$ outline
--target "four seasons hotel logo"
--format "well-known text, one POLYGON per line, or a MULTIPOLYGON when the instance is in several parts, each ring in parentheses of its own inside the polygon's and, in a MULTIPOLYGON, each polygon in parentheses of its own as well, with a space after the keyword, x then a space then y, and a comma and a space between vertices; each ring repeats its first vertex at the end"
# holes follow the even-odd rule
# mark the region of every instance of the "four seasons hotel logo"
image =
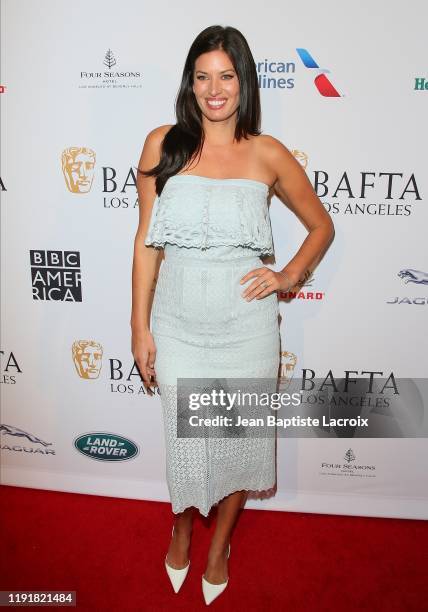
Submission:
POLYGON ((123 69, 112 49, 108 48, 103 57, 102 66, 99 59, 97 64, 100 68, 80 70, 80 82, 78 86, 81 89, 99 89, 142 88, 141 82, 142 76, 141 71, 127 68, 123 69), (106 69, 102 69, 103 65, 106 69))

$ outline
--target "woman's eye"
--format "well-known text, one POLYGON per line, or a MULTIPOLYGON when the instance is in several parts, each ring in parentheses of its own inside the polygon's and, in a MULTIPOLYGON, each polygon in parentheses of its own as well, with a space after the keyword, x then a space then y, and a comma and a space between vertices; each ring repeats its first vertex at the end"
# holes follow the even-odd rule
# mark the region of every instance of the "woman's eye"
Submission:
MULTIPOLYGON (((230 75, 222 75, 224 78, 229 79, 233 78, 234 75, 228 74, 230 75)), ((205 79, 205 76, 203 75, 198 75, 196 78, 199 80, 205 79)))

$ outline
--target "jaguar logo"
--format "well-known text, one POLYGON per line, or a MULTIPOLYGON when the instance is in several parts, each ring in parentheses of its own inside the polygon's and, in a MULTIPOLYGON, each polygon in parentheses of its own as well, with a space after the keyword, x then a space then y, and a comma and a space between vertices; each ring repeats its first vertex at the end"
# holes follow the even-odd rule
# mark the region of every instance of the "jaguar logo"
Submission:
POLYGON ((47 442, 39 438, 34 435, 16 427, 5 424, 0 424, 0 431, 2 435, 7 435, 27 438, 31 442, 40 444, 46 447, 52 445, 52 442, 47 442))
POLYGON ((399 278, 405 279, 404 282, 407 283, 411 282, 419 284, 428 285, 428 274, 424 272, 413 269, 402 269, 398 274, 399 278))

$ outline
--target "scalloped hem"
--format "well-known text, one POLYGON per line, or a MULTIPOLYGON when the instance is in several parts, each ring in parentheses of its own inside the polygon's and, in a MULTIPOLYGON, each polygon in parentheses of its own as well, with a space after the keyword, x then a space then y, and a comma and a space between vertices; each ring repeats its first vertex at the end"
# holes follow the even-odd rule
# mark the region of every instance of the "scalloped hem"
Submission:
POLYGON ((164 249, 165 244, 170 244, 188 249, 192 248, 202 250, 206 250, 213 247, 247 247, 257 252, 261 257, 273 256, 274 252, 272 248, 267 248, 253 242, 240 242, 238 243, 230 241, 229 242, 221 241, 212 242, 207 245, 184 243, 181 241, 170 239, 172 240, 164 240, 150 239, 149 241, 145 241, 145 246, 152 246, 156 248, 164 249))
POLYGON ((207 517, 213 507, 217 505, 224 499, 229 495, 233 493, 239 491, 256 492, 258 493, 272 490, 275 485, 276 480, 275 479, 270 487, 257 488, 255 489, 251 487, 242 487, 237 490, 234 486, 231 490, 221 497, 214 501, 208 509, 208 510, 203 509, 198 505, 190 504, 185 506, 178 510, 172 509, 173 514, 178 514, 182 512, 188 508, 193 507, 197 509, 202 516, 207 517))

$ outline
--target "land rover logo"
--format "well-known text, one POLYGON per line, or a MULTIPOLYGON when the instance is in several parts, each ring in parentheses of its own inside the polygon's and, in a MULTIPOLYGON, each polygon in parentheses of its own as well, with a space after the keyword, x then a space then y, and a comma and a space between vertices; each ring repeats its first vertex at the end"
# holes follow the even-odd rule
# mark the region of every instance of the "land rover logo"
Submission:
POLYGON ((77 450, 88 457, 98 460, 105 461, 120 461, 132 459, 138 454, 138 447, 134 442, 122 436, 105 432, 91 432, 78 436, 74 441, 74 445, 77 450))

